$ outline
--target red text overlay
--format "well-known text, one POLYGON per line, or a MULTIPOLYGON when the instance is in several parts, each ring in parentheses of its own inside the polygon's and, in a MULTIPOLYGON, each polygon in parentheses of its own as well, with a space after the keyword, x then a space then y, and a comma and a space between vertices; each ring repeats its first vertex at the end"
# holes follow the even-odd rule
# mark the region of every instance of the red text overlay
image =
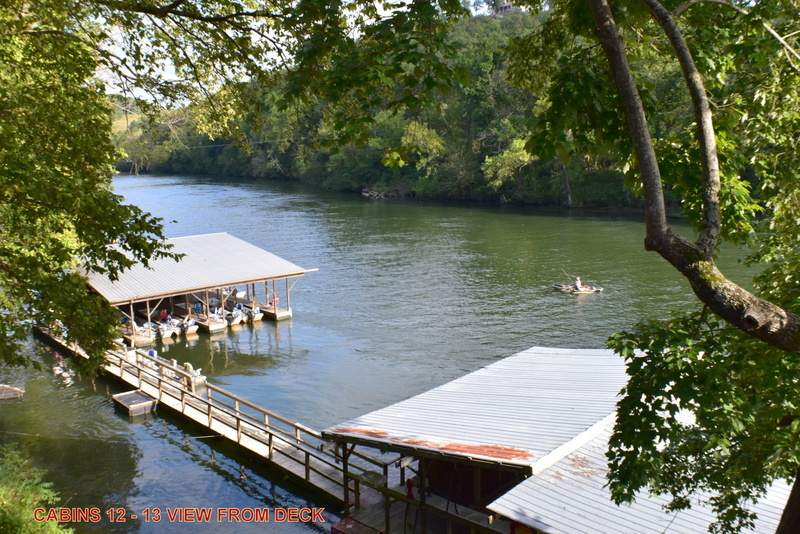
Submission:
POLYGON ((293 523, 326 522, 323 516, 324 508, 181 508, 156 508, 146 508, 137 514, 131 514, 124 508, 112 508, 105 510, 98 508, 37 508, 34 512, 34 519, 39 522, 53 521, 60 522, 99 522, 106 518, 109 522, 122 523, 132 520, 141 520, 147 522, 165 522, 184 523, 207 522, 230 523, 249 523, 254 522, 293 523))

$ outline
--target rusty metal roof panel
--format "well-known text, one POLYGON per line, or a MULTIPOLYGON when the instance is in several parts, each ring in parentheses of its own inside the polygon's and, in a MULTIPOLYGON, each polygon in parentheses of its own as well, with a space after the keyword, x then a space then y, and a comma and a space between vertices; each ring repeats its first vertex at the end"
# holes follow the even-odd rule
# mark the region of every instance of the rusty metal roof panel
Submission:
POLYGON ((187 292, 299 275, 309 271, 256 246, 226 233, 216 233, 167 239, 167 243, 173 245, 172 252, 186 255, 179 261, 164 258, 153 261, 150 269, 138 264, 123 272, 117 281, 111 281, 107 276, 95 273, 86 273, 90 286, 112 304, 140 301, 180 292, 187 292))
MULTIPOLYGON (((581 446, 562 457, 550 467, 533 475, 488 506, 495 513, 550 534, 650 534, 654 532, 669 534, 694 534, 707 531, 708 526, 714 519, 711 509, 696 501, 691 509, 668 513, 662 508, 669 502, 667 497, 654 497, 640 491, 635 504, 618 506, 613 503, 606 485, 607 466, 605 454, 613 424, 613 418, 606 418, 598 432, 581 446)), ((752 509, 759 515, 755 530, 745 532, 775 532, 791 488, 782 482, 774 485, 766 497, 752 509)))
POLYGON ((625 383, 624 361, 609 350, 557 349, 534 347, 412 398, 329 428, 325 433, 332 438, 345 441, 369 442, 379 447, 477 459, 529 468, 539 459, 581 434, 613 411, 617 394, 625 383))

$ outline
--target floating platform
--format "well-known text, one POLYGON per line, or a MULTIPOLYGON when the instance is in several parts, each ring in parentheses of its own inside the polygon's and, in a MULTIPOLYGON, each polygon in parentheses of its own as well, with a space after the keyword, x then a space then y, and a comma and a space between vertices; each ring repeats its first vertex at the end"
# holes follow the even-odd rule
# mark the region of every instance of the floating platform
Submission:
POLYGON ((152 337, 143 335, 139 333, 132 335, 125 333, 122 336, 124 341, 128 346, 135 347, 141 347, 148 346, 152 345, 156 340, 152 337))
POLYGON ((4 385, 0 384, 0 400, 22 400, 25 391, 23 385, 4 385))
POLYGON ((292 312, 291 308, 282 308, 276 307, 272 304, 266 304, 257 302, 253 300, 241 299, 236 299, 236 304, 240 303, 247 309, 254 313, 254 309, 259 309, 259 315, 257 319, 254 317, 253 321, 260 320, 264 317, 277 321, 288 319, 292 317, 292 312))
POLYGON ((149 395, 140 390, 128 391, 130 392, 121 393, 111 396, 117 405, 126 410, 131 417, 148 414, 154 412, 157 404, 157 400, 149 395))

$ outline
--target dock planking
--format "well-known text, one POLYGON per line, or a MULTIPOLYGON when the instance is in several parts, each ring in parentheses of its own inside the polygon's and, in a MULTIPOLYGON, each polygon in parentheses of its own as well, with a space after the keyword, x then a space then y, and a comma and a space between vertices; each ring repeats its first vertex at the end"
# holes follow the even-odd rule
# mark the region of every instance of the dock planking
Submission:
MULTIPOLYGON (((340 454, 331 442, 323 439, 320 432, 288 419, 211 384, 198 380, 197 376, 147 353, 120 345, 117 350, 107 352, 105 368, 107 372, 156 400, 160 408, 168 409, 179 414, 237 445, 252 455, 279 469, 324 495, 327 499, 344 505, 344 478, 340 454)), ((364 456, 356 465, 350 464, 348 469, 362 475, 377 466, 383 469, 386 464, 380 460, 364 456)), ((368 490, 350 481, 349 494, 359 501, 368 490)))
MULTIPOLYGON (((399 514, 398 506, 387 506, 387 497, 397 505, 398 498, 388 496, 380 481, 388 481, 392 487, 402 488, 405 468, 398 466, 399 454, 372 450, 369 454, 349 448, 346 454, 341 445, 324 438, 321 432, 291 420, 207 382, 205 378, 155 354, 125 345, 122 341, 116 341, 114 349, 106 352, 104 368, 108 374, 135 388, 139 394, 149 396, 160 410, 167 410, 185 418, 236 445, 246 454, 267 466, 278 470, 330 502, 341 506, 356 519, 376 529, 396 532, 406 513, 399 514)), ((71 346, 48 329, 40 327, 39 331, 61 348, 68 350, 74 357, 87 357, 78 347, 71 346)), ((488 532, 478 527, 477 532, 488 532)))

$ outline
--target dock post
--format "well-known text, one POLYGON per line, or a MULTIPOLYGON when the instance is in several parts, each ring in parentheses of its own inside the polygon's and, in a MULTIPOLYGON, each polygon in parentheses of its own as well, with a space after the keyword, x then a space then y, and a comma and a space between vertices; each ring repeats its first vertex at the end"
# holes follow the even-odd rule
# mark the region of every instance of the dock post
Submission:
POLYGON ((423 534, 427 534, 427 523, 426 502, 427 482, 426 478, 427 472, 427 463, 420 460, 419 481, 419 489, 420 513, 422 521, 421 532, 423 534))
MULTIPOLYGON (((388 493, 384 495, 385 504, 384 511, 385 529, 384 530, 385 534, 390 534, 391 528, 391 507, 392 503, 390 495, 388 493)), ((388 478, 387 480, 387 486, 388 484, 388 478)))
POLYGON ((342 458, 343 456, 343 466, 342 470, 343 476, 343 497, 345 508, 345 515, 350 514, 349 489, 348 462, 351 451, 352 450, 348 450, 347 444, 344 444, 342 458))

